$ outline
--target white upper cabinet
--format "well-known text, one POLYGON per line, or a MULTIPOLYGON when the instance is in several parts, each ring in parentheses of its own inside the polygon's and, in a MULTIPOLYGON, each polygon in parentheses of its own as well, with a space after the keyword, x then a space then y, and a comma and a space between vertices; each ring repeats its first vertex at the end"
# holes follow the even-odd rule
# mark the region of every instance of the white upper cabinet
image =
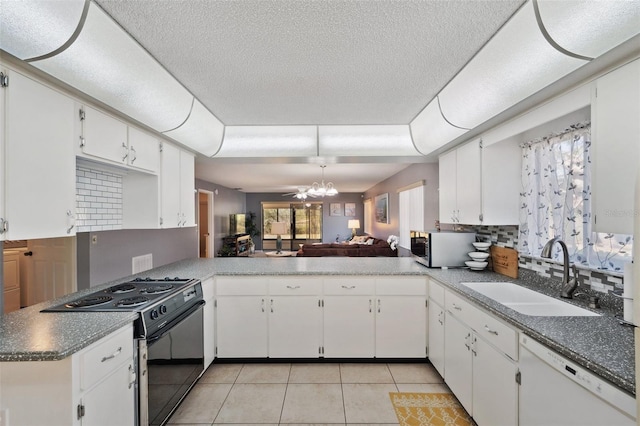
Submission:
MULTIPOLYGON (((5 179, 5 173, 0 172, 0 241, 4 241, 6 232, 5 226, 7 225, 6 220, 4 185, 5 179)), ((4 129, 6 128, 5 113, 6 95, 6 91, 0 87, 0 127, 4 129)), ((4 168, 5 160, 5 132, 0 131, 0 163, 4 168)), ((0 64, 0 79, 4 79, 7 75, 7 70, 2 68, 2 64, 0 64)))
POLYGON ((127 158, 128 165, 154 173, 157 173, 160 163, 160 144, 157 138, 134 127, 128 126, 128 144, 129 154, 127 158))
POLYGON ((501 225, 518 224, 519 218, 518 204, 521 167, 521 153, 517 144, 509 142, 496 143, 484 148, 482 141, 477 139, 439 157, 439 199, 440 219, 441 223, 449 223, 471 225, 501 225))
POLYGON ((193 154, 182 150, 168 143, 164 143, 161 154, 161 227, 166 228, 184 227, 195 226, 195 200, 194 196, 195 174, 195 160, 193 154))
POLYGON ((592 102, 592 163, 593 168, 592 185, 594 231, 599 232, 627 234, 633 234, 634 200, 631 195, 636 174, 640 168, 640 60, 636 60, 603 76, 596 81, 592 102))
POLYGON ((81 132, 79 144, 80 149, 79 155, 127 167, 134 168, 156 173, 159 166, 159 142, 155 137, 134 127, 128 125, 124 122, 91 107, 85 105, 80 108, 81 132))
POLYGON ((10 69, 7 88, 3 88, 5 98, 5 166, 2 172, 5 183, 4 205, 6 225, 6 232, 1 236, 8 240, 59 237, 75 235, 75 157, 72 142, 74 135, 74 100, 36 81, 10 69))

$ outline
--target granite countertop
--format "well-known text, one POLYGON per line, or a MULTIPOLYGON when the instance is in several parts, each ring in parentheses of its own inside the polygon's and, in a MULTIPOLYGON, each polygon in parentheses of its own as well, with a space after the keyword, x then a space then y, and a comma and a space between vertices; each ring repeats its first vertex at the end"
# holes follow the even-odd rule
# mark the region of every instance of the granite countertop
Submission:
MULTIPOLYGON (((510 281, 555 297, 560 293, 559 284, 540 277, 534 272, 520 269, 520 279, 515 280, 492 272, 476 272, 465 269, 429 269, 406 257, 350 258, 346 257, 318 258, 285 257, 281 258, 235 258, 187 259, 107 283, 54 300, 29 307, 3 316, 0 325, 0 361, 58 360, 66 357, 136 319, 138 314, 123 312, 95 313, 40 313, 44 308, 75 299, 79 296, 139 277, 161 278, 166 276, 205 279, 215 276, 246 275, 424 275, 432 277, 450 289, 519 329, 525 334, 545 344, 568 358, 635 395, 634 327, 621 326, 615 315, 620 312, 607 308, 597 311, 603 316, 595 317, 539 317, 520 314, 460 284, 472 281, 510 281)), ((586 307, 586 300, 574 301, 582 307, 586 307)))

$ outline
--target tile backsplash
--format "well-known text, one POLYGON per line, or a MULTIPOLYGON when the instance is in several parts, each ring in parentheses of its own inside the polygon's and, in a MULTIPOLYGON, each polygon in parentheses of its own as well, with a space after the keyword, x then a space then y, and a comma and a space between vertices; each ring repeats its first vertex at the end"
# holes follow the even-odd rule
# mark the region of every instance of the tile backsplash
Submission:
POLYGON ((77 165, 76 170, 76 226, 78 232, 84 232, 122 229, 122 209, 123 205, 122 198, 122 176, 116 173, 95 169, 82 165, 77 165))
MULTIPOLYGON (((623 278, 621 273, 597 270, 585 268, 578 266, 578 278, 580 285, 593 291, 601 293, 608 293, 611 291, 621 291, 623 287, 623 278)), ((499 246, 518 249, 518 226, 512 226, 477 226, 469 227, 469 230, 475 231, 479 240, 486 241, 490 241, 494 244, 499 246)), ((563 266, 556 262, 551 262, 544 259, 527 256, 519 255, 519 267, 537 272, 541 276, 561 280, 563 273, 563 266)))

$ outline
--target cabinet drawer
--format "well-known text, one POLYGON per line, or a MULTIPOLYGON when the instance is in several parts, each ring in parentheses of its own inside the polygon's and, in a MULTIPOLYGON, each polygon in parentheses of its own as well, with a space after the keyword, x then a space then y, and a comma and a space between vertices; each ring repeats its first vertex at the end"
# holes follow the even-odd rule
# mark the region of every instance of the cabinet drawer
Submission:
POLYGON ((116 369, 125 362, 130 362, 133 356, 133 326, 129 325, 111 335, 106 337, 91 345, 82 352, 80 356, 80 365, 81 387, 83 390, 87 390, 97 383, 104 377, 116 369))
POLYGON ((324 278, 324 295, 373 295, 375 288, 375 282, 374 278, 356 277, 344 276, 346 277, 324 278))
POLYGON ((269 280, 269 295, 320 295, 322 292, 322 278, 306 278, 301 276, 299 277, 285 277, 273 278, 269 280))
POLYGON ((426 295, 426 279, 423 277, 411 277, 396 276, 392 277, 376 278, 376 295, 426 295))
POLYGON ((473 323, 469 324, 476 332, 480 336, 486 341, 514 360, 518 361, 518 332, 506 324, 482 310, 476 309, 474 316, 473 323))
POLYGON ((265 295, 267 291, 268 278, 264 277, 245 277, 220 277, 216 278, 217 295, 265 295))
POLYGON ((450 291, 445 291, 445 309, 455 316, 465 324, 469 326, 473 325, 473 321, 476 316, 474 311, 477 311, 477 308, 476 308, 468 302, 450 291))
POLYGON ((445 306, 445 291, 444 287, 435 281, 431 279, 429 281, 429 298, 433 300, 442 306, 445 306))

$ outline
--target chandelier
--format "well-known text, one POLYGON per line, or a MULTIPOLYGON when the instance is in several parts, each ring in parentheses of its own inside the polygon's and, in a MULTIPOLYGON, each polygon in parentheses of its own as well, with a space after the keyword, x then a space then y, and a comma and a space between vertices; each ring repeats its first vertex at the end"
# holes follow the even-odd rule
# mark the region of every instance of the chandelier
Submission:
POLYGON ((321 183, 314 182, 311 186, 307 191, 308 196, 316 197, 333 196, 338 194, 337 190, 332 182, 325 183, 324 178, 324 170, 326 167, 326 165, 321 165, 322 171, 322 178, 321 183))

